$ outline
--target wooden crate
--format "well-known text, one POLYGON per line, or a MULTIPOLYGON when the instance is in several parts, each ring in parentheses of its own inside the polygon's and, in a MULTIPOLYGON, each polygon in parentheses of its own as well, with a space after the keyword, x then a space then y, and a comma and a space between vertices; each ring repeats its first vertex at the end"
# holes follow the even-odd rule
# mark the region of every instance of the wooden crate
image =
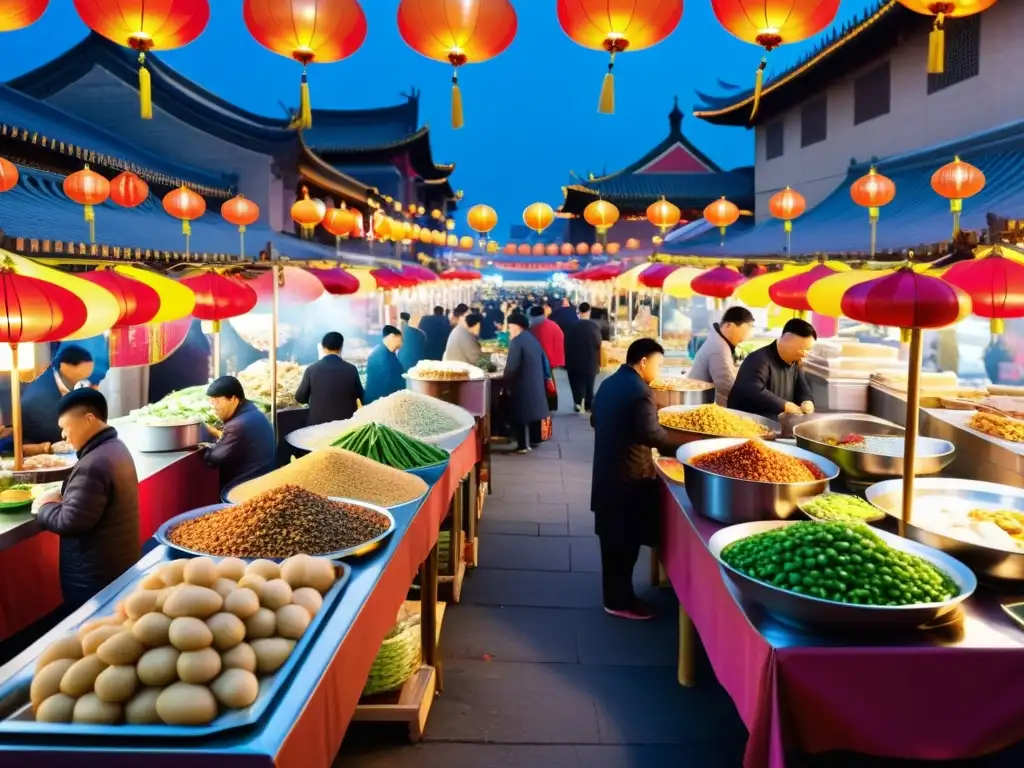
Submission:
MULTIPOLYGON (((451 602, 458 604, 461 599, 461 591, 466 569, 466 563, 465 558, 459 556, 457 566, 453 572, 439 574, 438 579, 439 588, 451 587, 451 602)), ((464 552, 466 545, 465 533, 461 531, 452 531, 451 546, 453 554, 457 547, 459 552, 464 552)), ((451 570, 451 560, 448 560, 449 570, 451 570)))

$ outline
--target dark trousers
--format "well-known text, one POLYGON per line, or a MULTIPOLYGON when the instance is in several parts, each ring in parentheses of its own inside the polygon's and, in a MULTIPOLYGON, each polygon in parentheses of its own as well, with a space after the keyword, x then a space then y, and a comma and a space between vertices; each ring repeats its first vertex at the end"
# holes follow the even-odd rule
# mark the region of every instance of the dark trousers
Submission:
POLYGON ((512 425, 512 429, 517 445, 517 450, 521 450, 541 444, 541 421, 535 421, 528 424, 516 424, 512 425))
POLYGON ((596 376, 587 372, 576 371, 567 369, 567 373, 571 390, 574 407, 582 403, 585 410, 590 411, 592 408, 594 396, 594 387, 596 376))
POLYGON ((631 537, 620 537, 605 534, 599 537, 602 566, 602 585, 604 606, 611 610, 627 610, 634 607, 636 599, 633 587, 633 573, 639 556, 640 544, 631 537))

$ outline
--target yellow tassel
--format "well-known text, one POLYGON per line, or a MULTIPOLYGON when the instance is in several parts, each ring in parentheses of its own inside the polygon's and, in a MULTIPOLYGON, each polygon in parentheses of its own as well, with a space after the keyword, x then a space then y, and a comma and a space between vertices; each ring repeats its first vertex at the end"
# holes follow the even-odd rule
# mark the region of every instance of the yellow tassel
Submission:
POLYGON ((993 318, 990 322, 991 335, 1003 335, 1005 328, 1005 323, 1003 319, 999 318, 993 318))
POLYGON ((185 236, 191 236, 192 232, 189 220, 182 220, 182 231, 185 236))
POLYGON ((92 205, 84 205, 84 220, 87 222, 92 222, 95 220, 95 216, 94 209, 92 205))
POLYGON ((464 125, 464 118, 462 94, 458 83, 457 78, 453 77, 451 108, 451 122, 452 128, 456 130, 461 129, 464 125))
POLYGON ((152 102, 151 76, 148 70, 145 66, 145 53, 140 51, 139 58, 139 81, 140 113, 141 119, 149 120, 153 118, 152 102))
POLYGON ((929 37, 928 62, 928 68, 927 70, 929 74, 941 74, 944 72, 945 52, 945 43, 943 22, 945 17, 940 12, 936 19, 929 37))
POLYGON ((900 328, 900 342, 903 344, 909 344, 911 341, 912 330, 908 328, 900 328))
POLYGON ((297 128, 304 130, 312 127, 311 103, 306 71, 303 69, 300 91, 300 102, 297 128))
POLYGON ((784 230, 787 234, 792 233, 793 229, 793 224, 792 220, 786 220, 784 223, 784 230))
POLYGON ((615 110, 614 76, 613 72, 614 68, 615 55, 615 51, 611 51, 607 74, 604 77, 599 98, 598 111, 601 114, 614 114, 615 110))
POLYGON ((750 118, 752 122, 758 111, 762 94, 764 75, 767 63, 766 58, 762 58, 756 74, 752 110, 750 118))

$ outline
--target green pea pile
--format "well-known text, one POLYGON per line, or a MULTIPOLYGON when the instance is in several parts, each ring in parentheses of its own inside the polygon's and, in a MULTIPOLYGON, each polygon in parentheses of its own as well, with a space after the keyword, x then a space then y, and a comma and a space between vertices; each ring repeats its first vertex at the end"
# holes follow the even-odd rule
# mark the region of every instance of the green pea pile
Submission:
POLYGON ((797 522, 748 537, 728 545, 721 553, 722 560, 731 567, 757 580, 796 593, 843 603, 876 606, 899 606, 946 601, 959 594, 958 588, 948 576, 929 562, 917 556, 892 548, 866 526, 834 522, 797 522))

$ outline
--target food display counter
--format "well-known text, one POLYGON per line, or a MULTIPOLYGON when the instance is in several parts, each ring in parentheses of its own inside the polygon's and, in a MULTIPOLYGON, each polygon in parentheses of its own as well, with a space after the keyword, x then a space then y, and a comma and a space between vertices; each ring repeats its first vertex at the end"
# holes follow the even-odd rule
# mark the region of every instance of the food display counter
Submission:
MULTIPOLYGON (((57 608, 62 600, 59 582, 59 538, 54 534, 43 531, 27 507, 22 511, 8 513, 0 512, 0 578, 0 640, 8 638, 57 608)), ((146 453, 137 449, 142 437, 139 426, 129 417, 110 421, 135 460, 140 492, 140 538, 143 543, 167 520, 184 511, 214 503, 218 500, 219 477, 216 471, 208 467, 196 450, 161 453, 146 453)))

